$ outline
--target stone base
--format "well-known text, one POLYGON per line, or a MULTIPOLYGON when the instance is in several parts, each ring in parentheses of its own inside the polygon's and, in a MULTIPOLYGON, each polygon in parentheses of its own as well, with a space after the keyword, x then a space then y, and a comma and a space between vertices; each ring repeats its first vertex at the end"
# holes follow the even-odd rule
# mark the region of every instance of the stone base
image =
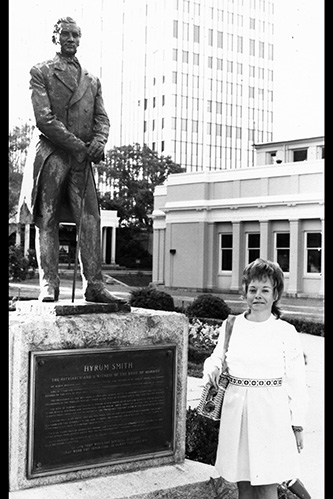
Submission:
POLYGON ((47 315, 47 314, 59 316, 76 315, 98 313, 130 312, 131 308, 129 304, 124 300, 120 299, 111 303, 102 303, 88 302, 84 300, 76 300, 74 303, 69 300, 63 300, 56 302, 42 302, 37 300, 21 301, 16 301, 16 312, 20 314, 30 314, 47 315))
MULTIPOLYGON (((75 483, 85 484, 97 477, 108 479, 108 497, 112 497, 113 479, 126 486, 127 474, 150 468, 173 466, 183 463, 185 455, 187 368, 188 328, 188 319, 182 314, 144 309, 132 308, 131 313, 98 313, 58 316, 53 313, 33 313, 11 312, 9 328, 9 419, 10 423, 9 440, 9 488, 11 492, 29 489, 34 490, 23 497, 42 497, 36 491, 37 486, 47 491, 49 486, 73 481, 73 488, 75 483), (46 352, 82 349, 114 349, 118 351, 122 348, 139 347, 140 349, 171 345, 176 348, 175 398, 174 449, 172 454, 159 453, 139 456, 137 460, 129 458, 103 465, 99 463, 82 469, 63 470, 49 475, 28 478, 27 474, 30 410, 31 399, 30 386, 30 353, 46 352)), ((57 496, 66 498, 71 496, 64 493, 57 496)), ((44 497, 50 497, 48 492, 44 497)), ((89 495, 85 497, 98 497, 89 495)), ((119 495, 114 497, 127 497, 119 495)))
POLYGON ((188 460, 181 464, 155 467, 139 471, 79 481, 46 486, 23 490, 9 493, 9 499, 57 499, 61 498, 70 499, 190 499, 211 499, 223 491, 229 493, 228 497, 232 498, 233 489, 220 478, 213 466, 188 460))

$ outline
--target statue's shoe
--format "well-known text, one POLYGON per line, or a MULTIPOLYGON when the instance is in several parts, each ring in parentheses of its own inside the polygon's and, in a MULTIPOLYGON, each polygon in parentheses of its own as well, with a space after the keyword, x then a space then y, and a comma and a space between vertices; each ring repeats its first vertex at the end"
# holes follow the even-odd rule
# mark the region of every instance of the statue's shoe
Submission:
POLYGON ((51 285, 49 285, 42 288, 39 295, 38 300, 42 302, 53 302, 58 301, 59 297, 59 289, 58 287, 54 287, 51 285))
POLYGON ((126 300, 123 300, 115 296, 107 290, 106 286, 102 283, 96 284, 88 284, 88 285, 84 294, 85 301, 100 303, 127 303, 126 300))

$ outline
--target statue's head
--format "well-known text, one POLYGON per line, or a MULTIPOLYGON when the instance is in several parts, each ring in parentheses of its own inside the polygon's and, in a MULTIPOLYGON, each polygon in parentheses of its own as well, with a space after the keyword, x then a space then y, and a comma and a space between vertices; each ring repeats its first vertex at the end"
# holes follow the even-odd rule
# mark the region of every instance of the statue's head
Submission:
POLYGON ((54 26, 52 38, 52 42, 57 45, 60 44, 61 48, 61 52, 65 55, 69 56, 73 56, 75 54, 80 43, 81 33, 81 29, 77 24, 75 20, 70 17, 64 17, 59 19, 54 26))

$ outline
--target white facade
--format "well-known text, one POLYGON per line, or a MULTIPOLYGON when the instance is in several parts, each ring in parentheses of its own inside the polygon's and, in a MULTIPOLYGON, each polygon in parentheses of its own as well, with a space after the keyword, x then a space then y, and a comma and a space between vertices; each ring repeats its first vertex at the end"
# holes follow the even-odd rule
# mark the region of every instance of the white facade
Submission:
MULTIPOLYGON (((322 296, 324 287, 324 159, 311 159, 300 162, 291 162, 230 171, 201 172, 171 175, 165 185, 155 188, 153 282, 172 288, 189 288, 201 291, 240 292, 242 271, 246 264, 258 257, 265 258, 279 262, 285 274, 285 293, 294 296, 322 296)), ((274 150, 276 143, 257 146, 259 160, 262 151, 274 150)), ((315 148, 324 146, 322 138, 318 138, 311 143, 315 148)), ((291 144, 285 143, 285 150, 291 144)))
POLYGON ((119 93, 114 94, 114 100, 119 99, 120 122, 111 129, 112 146, 126 145, 136 142, 145 143, 159 154, 168 155, 188 171, 231 169, 254 165, 254 155, 253 142, 272 141, 273 119, 273 75, 274 3, 268 0, 200 0, 123 0, 121 61, 119 93))

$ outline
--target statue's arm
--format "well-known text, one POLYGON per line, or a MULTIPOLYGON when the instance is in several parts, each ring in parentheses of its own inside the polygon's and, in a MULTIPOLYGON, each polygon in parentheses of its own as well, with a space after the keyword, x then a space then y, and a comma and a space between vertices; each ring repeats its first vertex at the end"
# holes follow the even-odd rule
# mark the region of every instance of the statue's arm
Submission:
POLYGON ((84 160, 87 153, 87 149, 83 141, 70 132, 66 127, 56 116, 52 111, 49 96, 47 90, 43 73, 38 67, 33 67, 30 72, 31 77, 30 84, 32 103, 37 126, 40 131, 53 142, 60 147, 72 153, 76 158, 80 162, 84 160))
POLYGON ((101 84, 99 80, 97 82, 97 91, 95 99, 94 112, 94 119, 93 134, 95 139, 102 144, 105 145, 108 139, 110 126, 110 122, 105 108, 102 95, 101 84))

